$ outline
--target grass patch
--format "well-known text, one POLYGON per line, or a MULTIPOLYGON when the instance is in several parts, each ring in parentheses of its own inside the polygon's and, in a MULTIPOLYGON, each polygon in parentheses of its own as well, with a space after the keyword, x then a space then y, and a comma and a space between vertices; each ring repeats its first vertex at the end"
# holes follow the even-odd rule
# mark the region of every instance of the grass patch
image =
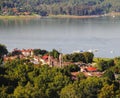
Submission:
POLYGON ((102 60, 107 61, 112 59, 110 58, 99 58, 95 57, 93 60, 93 62, 97 62, 98 60, 102 60))
POLYGON ((13 19, 26 18, 41 18, 41 16, 37 15, 26 15, 14 16, 9 16, 5 15, 7 16, 0 16, 0 19, 13 19))

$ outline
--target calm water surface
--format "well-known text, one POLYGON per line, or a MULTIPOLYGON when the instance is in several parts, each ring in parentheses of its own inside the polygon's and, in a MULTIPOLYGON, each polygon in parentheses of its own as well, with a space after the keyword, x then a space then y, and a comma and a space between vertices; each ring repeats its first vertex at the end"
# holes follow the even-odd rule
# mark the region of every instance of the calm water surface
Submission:
POLYGON ((99 52, 95 52, 95 56, 98 57, 113 57, 120 56, 120 17, 114 17, 116 18, 110 17, 98 17, 100 18, 88 19, 50 19, 46 18, 40 19, 12 19, 10 20, 6 19, 0 20, 0 43, 5 44, 9 50, 10 51, 15 48, 20 48, 18 49, 27 48, 39 48, 48 50, 52 50, 53 48, 58 49, 62 49, 63 54, 64 53, 71 53, 72 51, 79 50, 86 50, 86 51, 91 49, 93 50, 97 49, 98 51, 99 52))

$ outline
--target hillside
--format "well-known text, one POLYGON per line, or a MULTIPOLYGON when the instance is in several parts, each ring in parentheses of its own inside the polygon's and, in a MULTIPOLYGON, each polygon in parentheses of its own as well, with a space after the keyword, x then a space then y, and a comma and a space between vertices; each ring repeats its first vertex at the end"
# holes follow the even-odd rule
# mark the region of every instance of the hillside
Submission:
POLYGON ((76 15, 80 16, 85 15, 98 15, 105 14, 111 12, 120 12, 120 4, 119 0, 0 0, 0 15, 25 15, 38 14, 42 16, 53 15, 59 15, 57 14, 66 15, 76 15))

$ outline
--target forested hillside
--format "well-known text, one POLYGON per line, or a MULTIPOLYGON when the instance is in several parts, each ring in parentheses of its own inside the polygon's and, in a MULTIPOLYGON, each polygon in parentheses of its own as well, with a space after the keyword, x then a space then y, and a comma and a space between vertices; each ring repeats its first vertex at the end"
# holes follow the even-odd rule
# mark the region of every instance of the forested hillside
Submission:
POLYGON ((108 13, 113 11, 116 12, 120 12, 120 4, 119 0, 0 0, 0 14, 3 15, 22 15, 38 14, 42 16, 51 15, 49 14, 56 15, 60 14, 69 15, 80 15, 78 16, 85 15, 99 15, 108 13))

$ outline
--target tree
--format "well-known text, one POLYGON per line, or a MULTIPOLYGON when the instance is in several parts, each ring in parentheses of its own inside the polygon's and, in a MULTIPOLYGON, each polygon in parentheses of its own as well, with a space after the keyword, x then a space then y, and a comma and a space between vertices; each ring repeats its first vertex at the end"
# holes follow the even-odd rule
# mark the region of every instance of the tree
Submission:
POLYGON ((40 67, 39 75, 37 77, 33 77, 33 82, 36 88, 37 87, 41 89, 41 90, 44 94, 45 95, 49 98, 58 98, 60 93, 61 89, 67 85, 71 82, 70 80, 70 76, 69 78, 63 70, 62 72, 62 69, 52 67, 52 68, 46 65, 40 67))
POLYGON ((79 84, 78 90, 80 98, 97 98, 97 94, 98 94, 100 89, 102 88, 103 84, 101 80, 102 79, 100 79, 96 77, 90 77, 86 79, 81 81, 79 84))
POLYGON ((34 55, 40 55, 41 49, 34 49, 33 51, 34 55))
POLYGON ((86 79, 85 75, 81 72, 77 75, 77 81, 82 81, 80 80, 86 79))
POLYGON ((115 59, 114 57, 114 61, 115 65, 120 66, 120 57, 116 57, 115 59))
POLYGON ((73 84, 69 84, 69 85, 64 87, 61 91, 60 96, 60 98, 80 98, 78 94, 79 92, 76 91, 74 85, 73 84))
POLYGON ((107 66, 107 62, 104 60, 101 60, 97 61, 97 64, 98 70, 103 71, 107 68, 109 68, 107 66))
POLYGON ((110 67, 115 65, 114 61, 115 60, 111 59, 107 61, 107 66, 110 67))
POLYGON ((5 72, 6 72, 8 79, 9 80, 8 83, 9 84, 13 85, 15 88, 18 84, 23 86, 26 85, 27 81, 28 83, 28 72, 31 72, 33 69, 33 65, 29 64, 26 60, 15 59, 17 60, 10 61, 5 63, 4 66, 6 70, 5 72))
POLYGON ((98 98, 115 98, 115 88, 114 84, 110 85, 106 84, 101 90, 99 95, 98 98))
POLYGON ((7 86, 6 88, 3 84, 0 88, 0 96, 3 98, 7 98, 8 97, 7 90, 7 86))
POLYGON ((85 60, 84 53, 75 53, 71 54, 67 54, 63 56, 64 61, 77 62, 85 62, 85 60))
POLYGON ((56 49, 53 49, 50 53, 51 57, 52 55, 53 57, 58 59, 60 54, 56 49))
POLYGON ((118 98, 120 97, 120 89, 115 92, 115 97, 118 98))
POLYGON ((72 62, 72 55, 70 54, 65 54, 67 55, 63 55, 63 60, 66 62, 72 62))
POLYGON ((35 56, 36 55, 39 56, 37 55, 42 55, 42 56, 48 53, 48 51, 39 49, 34 49, 33 51, 35 56))
POLYGON ((94 55, 93 53, 89 52, 84 52, 83 54, 85 58, 85 62, 88 63, 92 63, 94 55))
POLYGON ((72 61, 75 62, 85 62, 85 58, 83 53, 74 53, 70 56, 72 57, 72 61))
POLYGON ((64 87, 61 91, 60 96, 60 98, 97 98, 97 96, 99 93, 99 92, 103 86, 103 84, 102 80, 96 77, 91 77, 89 78, 80 80, 79 82, 79 80, 74 82, 73 84, 69 84, 69 85, 64 87))
POLYGON ((3 60, 3 58, 0 58, 0 66, 2 64, 3 60))
POLYGON ((42 91, 38 88, 33 86, 29 81, 25 86, 26 87, 18 86, 17 87, 14 92, 14 96, 18 98, 20 97, 29 98, 45 98, 45 96, 42 91))
POLYGON ((13 56, 17 55, 21 55, 22 53, 22 52, 18 50, 14 50, 11 54, 13 56))
POLYGON ((103 77, 105 77, 112 81, 115 80, 115 77, 113 72, 109 70, 107 70, 103 75, 103 77))
POLYGON ((80 68, 76 65, 72 64, 72 65, 65 66, 64 68, 70 71, 71 72, 80 71, 80 68))
POLYGON ((5 45, 1 44, 0 45, 0 58, 4 55, 8 53, 8 51, 5 45))

